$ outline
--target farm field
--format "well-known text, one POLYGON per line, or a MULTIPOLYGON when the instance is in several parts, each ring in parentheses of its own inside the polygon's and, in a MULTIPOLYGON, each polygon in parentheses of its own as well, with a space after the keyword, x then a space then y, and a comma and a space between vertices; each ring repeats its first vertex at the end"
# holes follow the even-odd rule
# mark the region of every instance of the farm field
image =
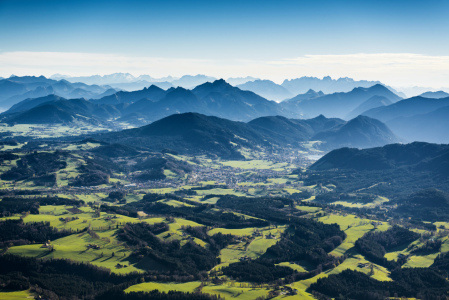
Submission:
POLYGON ((17 300, 30 299, 34 299, 35 294, 31 293, 29 290, 19 291, 9 291, 1 290, 0 288, 0 299, 5 300, 17 300))
MULTIPOLYGON (((213 172, 227 170, 224 176, 235 173, 240 179, 224 183, 225 180, 209 180, 205 177, 178 174, 168 169, 162 172, 166 181, 147 186, 132 181, 125 172, 118 170, 112 173, 108 183, 85 189, 73 188, 69 183, 81 175, 88 157, 75 154, 67 159, 65 167, 56 172, 56 183, 55 187, 37 186, 31 179, 14 182, 2 181, 4 190, 14 187, 20 191, 31 191, 37 189, 49 191, 57 189, 52 195, 65 199, 83 201, 84 205, 39 205, 38 214, 23 212, 2 218, 0 220, 23 220, 24 225, 44 222, 59 230, 69 230, 73 234, 49 241, 52 251, 41 243, 33 243, 2 248, 6 253, 39 259, 67 259, 107 269, 112 273, 133 276, 137 274, 146 281, 126 288, 126 292, 158 290, 162 292, 172 291, 191 292, 200 291, 227 299, 254 299, 267 296, 276 289, 274 283, 257 285, 251 282, 230 280, 224 273, 225 268, 243 261, 257 261, 267 250, 279 242, 288 226, 288 222, 269 221, 270 226, 251 226, 240 228, 210 225, 211 219, 204 220, 188 213, 189 210, 201 211, 214 217, 226 212, 241 221, 250 222, 266 222, 271 216, 259 217, 256 211, 235 210, 221 207, 223 200, 236 199, 242 201, 270 197, 277 199, 295 199, 276 206, 290 217, 308 218, 324 224, 337 224, 347 237, 329 253, 332 258, 345 260, 311 278, 286 284, 276 292, 282 293, 272 299, 315 299, 306 290, 319 279, 349 269, 369 275, 375 280, 390 281, 389 270, 368 260, 355 249, 355 242, 367 233, 374 231, 385 231, 392 227, 389 222, 346 211, 346 209, 375 209, 389 204, 389 199, 380 196, 370 203, 358 203, 344 200, 327 205, 315 201, 316 194, 335 192, 336 185, 305 184, 299 174, 288 174, 295 167, 287 163, 274 163, 270 160, 256 159, 245 161, 227 161, 170 154, 166 155, 196 168, 206 167, 213 172), (164 231, 153 235, 163 243, 179 243, 179 247, 194 245, 206 251, 215 245, 201 235, 195 236, 187 232, 189 228, 202 227, 209 238, 217 234, 232 235, 234 240, 215 253, 216 264, 203 273, 210 277, 202 287, 197 277, 185 282, 150 280, 147 271, 157 269, 159 265, 150 259, 133 256, 136 249, 118 238, 117 234, 127 224, 143 223, 151 225, 162 223, 169 225, 164 231), (160 205, 166 211, 177 211, 173 215, 150 210, 153 204, 160 205), (110 199, 111 192, 124 191, 121 200, 110 199), (296 289, 296 296, 287 295, 285 286, 296 289), (211 278, 216 275, 225 282, 212 283, 211 278), (154 200, 145 197, 151 193, 154 200), (336 208, 335 203, 344 206, 336 208)), ((424 255, 411 255, 401 268, 429 268, 439 254, 449 250, 449 239, 443 237, 440 252, 424 255)), ((304 273, 314 271, 317 266, 304 260, 294 261, 276 261, 275 266, 286 267, 297 272, 304 273)), ((406 248, 389 252, 384 256, 390 260, 397 260, 400 255, 409 255, 411 250, 423 244, 416 242, 406 248)), ((63 146, 65 151, 85 151, 102 146, 89 142, 84 144, 63 146)), ((26 290, 5 295, 6 299, 22 299, 30 296, 26 290)), ((448 222, 434 222, 438 232, 444 233, 449 227, 448 222)), ((17 158, 1 166, 5 172, 17 166, 17 158)), ((429 230, 412 228, 420 234, 428 234, 429 230)), ((24 194, 20 199, 32 199, 37 196, 24 194)))

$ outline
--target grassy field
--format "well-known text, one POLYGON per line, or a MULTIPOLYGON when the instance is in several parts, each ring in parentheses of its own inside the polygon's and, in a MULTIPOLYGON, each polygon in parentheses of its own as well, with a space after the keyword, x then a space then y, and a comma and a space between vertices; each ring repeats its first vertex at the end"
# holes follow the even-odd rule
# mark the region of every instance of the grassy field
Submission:
POLYGON ((241 169, 264 169, 279 170, 283 170, 286 168, 294 168, 296 167, 287 163, 274 163, 270 161, 262 160, 249 160, 247 161, 228 161, 220 162, 222 165, 241 169))
POLYGON ((363 203, 352 201, 338 201, 331 203, 334 205, 341 205, 346 207, 363 208, 370 208, 374 207, 379 206, 386 202, 390 202, 388 201, 390 200, 384 197, 378 196, 373 202, 367 203, 363 203))
POLYGON ((196 191, 198 195, 202 196, 205 195, 230 195, 241 196, 245 196, 245 194, 240 192, 237 192, 232 189, 227 189, 217 188, 213 188, 215 189, 203 190, 198 190, 196 191))
POLYGON ((293 263, 287 262, 283 262, 276 265, 282 266, 286 266, 292 268, 292 269, 297 271, 300 272, 308 272, 303 266, 293 263))
POLYGON ((367 219, 361 219, 356 216, 352 215, 342 215, 332 214, 319 218, 318 220, 326 224, 331 224, 335 223, 339 225, 341 230, 345 232, 347 236, 343 243, 336 248, 331 252, 332 255, 341 256, 354 246, 357 239, 361 238, 364 234, 373 230, 387 230, 389 227, 388 223, 383 222, 379 222, 367 219))
MULTIPOLYGON (((315 283, 318 279, 326 277, 332 274, 337 274, 347 269, 355 270, 366 274, 370 274, 370 268, 369 266, 371 263, 364 259, 362 255, 354 254, 349 257, 342 263, 334 268, 327 271, 323 272, 318 275, 314 277, 309 279, 296 282, 291 285, 299 290, 305 291, 312 283, 315 283), (369 265, 366 267, 358 267, 359 263, 369 265)), ((373 267, 374 273, 371 278, 381 281, 392 281, 389 277, 389 273, 387 269, 379 265, 373 264, 374 268, 373 267)))
MULTIPOLYGON (((276 244, 285 228, 287 227, 284 226, 273 229, 267 227, 258 229, 262 235, 252 238, 248 246, 247 242, 243 241, 237 244, 233 244, 221 250, 219 255, 222 264, 227 264, 239 261, 239 257, 247 256, 253 259, 257 258, 264 254, 268 248, 276 244), (276 236, 276 239, 268 239, 264 237, 270 233, 276 236)), ((235 229, 230 229, 216 228, 208 232, 208 234, 212 235, 220 232, 224 234, 232 234, 238 236, 252 236, 252 234, 257 228, 235 229)), ((218 266, 222 267, 223 265, 218 266)))
MULTIPOLYGON (((201 292, 212 295, 218 295, 225 299, 231 299, 252 300, 262 296, 267 296, 269 291, 270 290, 259 288, 252 288, 248 283, 236 283, 228 282, 230 283, 219 285, 209 284, 202 287, 201 292)), ((188 292, 193 292, 200 287, 201 282, 197 281, 182 283, 174 283, 146 282, 131 286, 124 291, 127 292, 151 291, 156 289, 163 292, 173 291, 188 292)))
POLYGON ((254 300, 259 297, 267 296, 269 291, 270 290, 258 288, 244 287, 240 287, 240 283, 236 283, 235 286, 231 286, 231 284, 227 285, 228 284, 222 285, 207 285, 202 288, 202 292, 213 295, 218 295, 226 299, 254 300))
POLYGON ((131 263, 128 258, 132 251, 127 249, 119 242, 115 239, 115 230, 106 230, 108 231, 96 232, 98 239, 86 232, 71 235, 66 237, 51 241, 51 245, 55 248, 55 251, 51 251, 40 244, 17 246, 9 248, 8 253, 25 256, 41 258, 69 258, 75 261, 86 262, 99 266, 108 268, 115 273, 125 274, 135 271, 142 272, 142 270, 135 268, 131 263), (101 247, 97 250, 87 247, 88 244, 95 244, 101 247), (116 268, 117 264, 127 265, 127 268, 116 268))
MULTIPOLYGON (((95 215, 94 209, 87 207, 79 207, 80 213, 71 213, 72 206, 49 206, 41 206, 39 215, 29 215, 24 218, 24 223, 45 222, 49 222, 51 226, 60 229, 72 230, 74 234, 52 241, 51 244, 56 251, 50 251, 41 244, 35 244, 11 247, 8 251, 9 253, 40 258, 69 258, 76 261, 85 262, 111 269, 114 273, 129 273, 134 271, 142 272, 142 270, 135 267, 129 258, 132 251, 121 242, 116 239, 116 231, 126 223, 146 222, 150 224, 162 222, 168 223, 169 227, 169 231, 160 234, 159 237, 167 241, 175 239, 182 240, 181 244, 185 244, 188 240, 189 236, 183 236, 182 226, 190 226, 195 227, 204 225, 195 222, 179 218, 169 221, 164 218, 146 218, 142 220, 121 215, 117 216, 102 212, 99 217, 95 215), (96 250, 87 247, 90 243, 100 246, 100 249, 96 250), (81 231, 88 227, 89 227, 96 233, 91 234, 81 231), (117 264, 126 265, 125 268, 116 267, 117 264), (171 238, 164 238, 169 234, 171 238), (69 218, 68 222, 65 218, 69 218)), ((203 247, 208 247, 207 243, 197 238, 193 238, 194 242, 203 247)), ((2 218, 2 220, 11 218, 2 218)))
POLYGON ((5 300, 10 300, 29 299, 34 299, 34 297, 35 295, 28 290, 20 291, 11 291, 1 290, 0 288, 0 299, 5 300))
POLYGON ((103 131, 109 131, 109 128, 101 125, 92 125, 87 123, 81 122, 77 122, 79 123, 71 126, 66 125, 34 124, 17 124, 13 126, 8 126, 10 125, 4 123, 0 123, 0 133, 8 132, 14 136, 28 137, 43 138, 52 138, 65 136, 69 135, 73 136, 86 134, 94 132, 103 131))
POLYGON ((182 283, 174 283, 176 282, 171 283, 149 282, 142 283, 131 286, 124 291, 128 293, 130 292, 151 291, 156 289, 162 292, 174 291, 187 292, 192 292, 200 286, 201 282, 197 281, 182 283))

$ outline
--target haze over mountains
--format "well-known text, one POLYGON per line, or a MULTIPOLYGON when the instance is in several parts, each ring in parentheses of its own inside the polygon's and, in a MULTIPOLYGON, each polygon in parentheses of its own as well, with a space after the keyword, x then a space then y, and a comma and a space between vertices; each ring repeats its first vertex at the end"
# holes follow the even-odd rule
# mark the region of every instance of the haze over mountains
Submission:
MULTIPOLYGON (((348 92, 357 87, 369 87, 376 84, 382 84, 378 81, 369 81, 363 80, 359 81, 348 78, 333 79, 328 76, 321 79, 314 77, 304 77, 288 80, 287 79, 281 84, 277 84, 272 81, 247 76, 248 77, 229 78, 225 80, 232 85, 240 87, 242 89, 252 91, 267 99, 272 100, 281 101, 296 95, 305 93, 310 89, 327 93, 344 92, 348 92)), ((51 79, 59 80, 63 79, 73 83, 78 82, 83 82, 87 84, 106 85, 116 88, 132 91, 153 85, 166 89, 179 86, 187 89, 191 89, 198 85, 208 82, 214 81, 218 78, 204 75, 185 75, 179 78, 169 76, 160 78, 156 78, 148 75, 141 75, 136 77, 128 73, 115 73, 108 75, 101 76, 99 75, 74 77, 57 74, 50 76, 51 79)), ((400 96, 405 98, 405 95, 388 87, 400 96)))
POLYGON ((81 98, 94 99, 102 97, 113 94, 117 91, 109 86, 91 85, 79 82, 75 83, 71 83, 65 80, 61 80, 57 81, 52 79, 48 79, 43 76, 36 77, 32 76, 21 77, 13 76, 9 78, 0 80, 0 107, 4 110, 21 101, 27 99, 41 97, 53 94, 67 98, 81 98))
MULTIPOLYGON (((326 142, 324 147, 334 148, 350 145, 356 147, 367 147, 402 141, 449 142, 447 132, 449 99, 444 92, 426 93, 418 97, 403 99, 386 86, 377 84, 367 87, 357 87, 347 92, 325 93, 321 90, 308 89, 279 103, 268 99, 258 94, 269 94, 271 99, 279 100, 290 94, 289 90, 270 81, 258 80, 248 81, 235 87, 222 79, 218 80, 202 75, 184 76, 178 79, 164 78, 171 81, 170 85, 193 85, 199 82, 206 82, 189 89, 178 86, 165 89, 153 85, 134 91, 116 90, 107 85, 90 85, 83 83, 72 83, 63 79, 58 81, 42 77, 16 77, 0 80, 0 105, 10 106, 9 110, 1 114, 1 121, 10 124, 83 124, 101 124, 116 128, 131 126, 142 126, 174 114, 181 114, 191 112, 237 121, 248 122, 262 117, 285 118, 282 122, 278 118, 272 127, 258 123, 259 130, 271 131, 271 139, 278 133, 278 142, 293 144, 298 141, 319 140, 326 142), (324 133, 319 135, 300 119, 320 119, 319 116, 340 120, 331 133, 324 133), (348 125, 344 120, 357 123, 356 129, 348 135, 348 125), (366 136, 369 128, 377 128, 366 136), (360 115, 366 116, 370 119, 356 117, 360 115), (359 142, 350 141, 350 137, 355 139, 359 142)), ((127 84, 154 79, 148 76, 133 77, 129 74, 115 74, 108 76, 94 76, 83 79, 92 82, 117 82, 127 80, 127 84)), ((285 85, 292 86, 310 81, 317 87, 324 88, 324 83, 336 86, 340 83, 345 83, 340 88, 348 87, 359 82, 352 80, 342 80, 304 78, 294 81, 284 81, 285 85)), ((254 78, 232 78, 237 84, 254 78)))

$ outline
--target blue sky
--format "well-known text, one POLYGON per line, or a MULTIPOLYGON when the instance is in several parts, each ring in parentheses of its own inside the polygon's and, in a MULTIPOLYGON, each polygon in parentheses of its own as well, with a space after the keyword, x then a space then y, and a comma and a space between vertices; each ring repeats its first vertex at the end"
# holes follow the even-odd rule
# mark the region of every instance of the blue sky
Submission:
MULTIPOLYGON (((358 69, 353 66, 348 67, 342 59, 351 62, 353 55, 358 55, 361 61, 371 60, 374 55, 383 54, 382 66, 397 65, 398 55, 405 54, 399 64, 406 65, 413 64, 415 54, 420 56, 420 65, 408 68, 404 74, 416 69, 428 77, 434 67, 421 70, 427 64, 438 65, 444 63, 437 71, 439 84, 448 80, 445 66, 449 52, 449 1, 212 1, 44 1, 0 0, 0 75, 40 72, 45 75, 58 72, 73 75, 111 72, 113 61, 117 60, 116 70, 157 76, 191 74, 208 72, 215 76, 241 76, 261 74, 274 80, 305 75, 320 76, 347 76, 361 79, 379 75, 370 66, 358 69), (101 64, 95 65, 96 58, 107 56, 113 57, 101 64), (78 69, 75 64, 64 63, 71 58, 79 60, 78 69), (43 61, 42 65, 27 63, 34 58, 43 61), (315 56, 314 61, 303 61, 310 56, 315 56), (46 63, 51 57, 55 58, 52 63, 46 63)), ((412 80, 406 78, 394 84, 419 81, 417 77, 412 80)), ((380 64, 377 55, 373 65, 380 64)))

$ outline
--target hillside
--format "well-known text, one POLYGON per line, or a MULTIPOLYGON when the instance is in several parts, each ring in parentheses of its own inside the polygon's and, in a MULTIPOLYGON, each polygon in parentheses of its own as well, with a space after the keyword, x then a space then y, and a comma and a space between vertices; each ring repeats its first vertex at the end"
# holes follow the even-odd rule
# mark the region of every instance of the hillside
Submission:
POLYGON ((448 132, 449 124, 449 105, 430 112, 415 115, 407 117, 399 117, 387 122, 387 125, 396 133, 400 136, 409 141, 422 141, 434 143, 449 143, 449 136, 448 132))
POLYGON ((281 110, 274 101, 267 100, 249 91, 243 91, 238 88, 232 86, 223 80, 217 80, 212 83, 208 82, 198 86, 192 90, 188 90, 181 87, 168 90, 163 98, 158 101, 143 101, 136 102, 125 108, 123 115, 125 118, 127 114, 138 113, 142 114, 148 122, 160 119, 175 113, 182 113, 193 112, 210 115, 237 121, 248 121, 257 117, 275 114, 281 114, 281 110))
POLYGON ((31 109, 8 119, 7 122, 11 124, 58 124, 69 123, 73 122, 76 118, 74 114, 71 114, 59 108, 49 104, 44 104, 44 105, 37 107, 31 109))
POLYGON ((352 169, 360 171, 383 170, 406 168, 418 170, 426 170, 439 172, 445 169, 449 164, 449 145, 432 144, 419 142, 415 142, 410 144, 393 144, 380 147, 360 150, 351 148, 343 148, 332 151, 313 164, 309 169, 313 170, 348 169, 352 169), (436 165, 440 165, 439 169, 435 169, 436 165))
POLYGON ((243 84, 238 85, 237 87, 243 90, 251 91, 265 98, 270 100, 281 101, 290 98, 292 95, 292 93, 282 86, 275 83, 269 80, 256 80, 254 81, 250 81, 243 84))
POLYGON ((14 105, 8 110, 5 113, 9 114, 14 113, 25 111, 31 109, 44 103, 49 103, 63 100, 67 100, 63 98, 53 94, 45 96, 36 98, 29 98, 22 101, 14 105))
POLYGON ((379 96, 375 95, 377 96, 373 96, 361 104, 352 111, 351 112, 347 114, 346 119, 350 119, 354 118, 368 110, 379 107, 387 106, 393 103, 387 98, 383 96, 379 96))
POLYGON ((240 146, 246 147, 252 149, 260 145, 267 145, 265 138, 245 123, 231 121, 215 117, 211 117, 195 113, 186 113, 182 114, 175 114, 140 128, 127 130, 119 132, 106 134, 95 137, 102 141, 112 142, 130 145, 138 145, 156 151, 161 151, 167 148, 182 153, 199 155, 204 154, 225 158, 240 159, 244 157, 238 152, 240 146))
POLYGON ((225 158, 243 158, 239 152, 241 148, 254 149, 261 146, 270 148, 285 147, 300 149, 303 147, 302 143, 311 140, 320 140, 326 142, 320 146, 324 150, 331 150, 342 146, 359 147, 363 148, 387 144, 398 140, 384 124, 376 120, 361 116, 348 122, 337 119, 328 119, 322 116, 308 120, 288 119, 282 116, 264 117, 257 118, 247 123, 244 123, 196 113, 183 113, 169 116, 148 125, 138 128, 96 136, 94 138, 104 142, 125 144, 134 146, 138 145, 153 151, 160 151, 167 148, 183 154, 203 154, 225 158))
POLYGON ((289 144, 293 146, 297 146, 299 142, 308 141, 315 132, 312 127, 308 125, 306 121, 302 120, 298 120, 288 119, 284 117, 280 116, 273 116, 271 117, 260 117, 247 123, 256 130, 266 135, 271 137, 276 140, 280 143, 285 144, 289 144))
POLYGON ((280 145, 288 145, 298 147, 302 142, 311 140, 313 136, 321 132, 330 130, 345 123, 345 121, 338 119, 329 119, 321 115, 315 118, 303 120, 301 119, 290 119, 280 116, 261 117, 248 122, 248 125, 252 126, 253 128, 264 135, 268 136, 280 145))
POLYGON ((142 99, 148 99, 152 101, 158 101, 166 95, 166 91, 152 84, 150 87, 140 90, 131 92, 121 91, 115 93, 111 95, 103 97, 97 100, 92 101, 98 104, 105 104, 114 105, 122 103, 132 103, 142 99))
POLYGON ((103 94, 111 88, 109 86, 89 85, 79 82, 71 83, 63 79, 58 81, 41 76, 37 77, 33 76, 22 76, 24 77, 11 76, 10 78, 0 80, 0 107, 6 110, 15 104, 25 99, 43 97, 52 94, 66 98, 78 98, 83 97, 87 99, 95 98, 103 94))
POLYGON ((368 110, 362 114, 374 118, 375 118, 384 122, 389 122, 396 118, 401 117, 409 117, 415 115, 428 113, 445 106, 449 106, 449 97, 440 99, 433 99, 421 97, 415 97, 403 100, 388 106, 375 108, 368 110))
POLYGON ((399 101, 401 98, 392 92, 387 88, 379 84, 378 84, 368 88, 356 88, 349 92, 345 93, 338 93, 330 94, 319 97, 306 100, 282 102, 281 105, 287 110, 302 114, 306 117, 314 117, 322 114, 328 117, 346 118, 347 114, 355 109, 364 102, 374 96, 382 96, 393 102, 399 101))
POLYGON ((442 91, 429 92, 431 91, 423 93, 420 95, 419 95, 420 97, 431 98, 437 99, 441 98, 445 98, 449 97, 449 93, 442 91))
POLYGON ((299 102, 299 101, 311 99, 323 96, 326 95, 321 91, 317 92, 312 89, 309 89, 306 93, 302 94, 299 94, 294 97, 289 99, 285 99, 284 102, 299 102))
POLYGON ((318 140, 326 143, 320 146, 324 149, 334 149, 342 147, 350 147, 365 148, 381 146, 388 144, 400 142, 400 140, 385 124, 377 120, 363 116, 359 116, 344 124, 329 130, 321 132, 312 137, 312 140, 318 140))
POLYGON ((348 92, 358 87, 369 87, 381 83, 378 81, 357 81, 350 78, 343 78, 333 79, 327 75, 321 79, 314 77, 303 77, 289 80, 285 80, 281 85, 294 94, 302 94, 311 89, 318 91, 322 91, 327 94, 339 92, 348 92))
POLYGON ((16 105, 6 112, 2 114, 2 121, 9 123, 32 124, 34 122, 38 122, 34 124, 44 124, 65 123, 73 121, 77 119, 94 121, 92 122, 96 123, 101 120, 104 121, 111 118, 119 116, 120 112, 114 107, 109 105, 99 105, 83 99, 73 99, 69 100, 53 95, 35 99, 28 99, 16 105), (62 117, 47 117, 49 114, 62 117), (67 116, 71 116, 73 118, 68 118, 67 116), (29 120, 26 116, 30 116, 29 120), (60 121, 64 119, 64 123, 60 121), (40 108, 45 106, 45 109, 40 108))

